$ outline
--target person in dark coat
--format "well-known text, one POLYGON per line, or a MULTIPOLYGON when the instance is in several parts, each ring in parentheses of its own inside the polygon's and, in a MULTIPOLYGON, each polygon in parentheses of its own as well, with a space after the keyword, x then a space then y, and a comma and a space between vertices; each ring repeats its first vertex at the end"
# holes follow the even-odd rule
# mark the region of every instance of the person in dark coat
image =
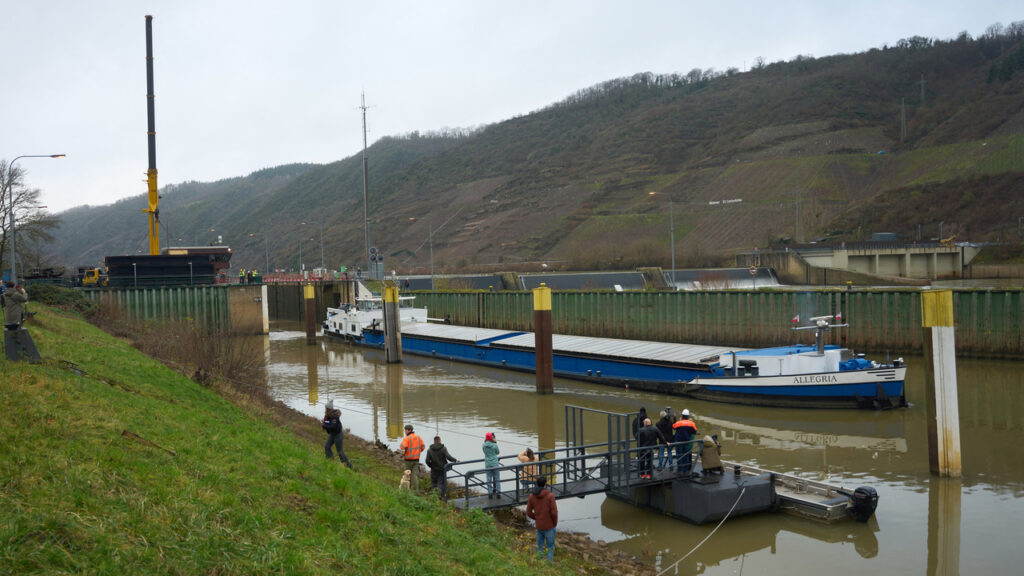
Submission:
POLYGON ((343 447, 344 434, 342 425, 340 421, 341 410, 334 408, 333 400, 329 400, 325 408, 325 414, 322 425, 323 429, 329 434, 325 446, 325 454, 328 459, 332 458, 332 445, 336 450, 339 458, 341 462, 345 463, 348 468, 353 468, 347 456, 344 452, 343 447))
POLYGON ((637 438, 638 430, 644 426, 643 421, 648 418, 648 416, 645 407, 641 407, 637 415, 634 419, 632 423, 632 433, 634 438, 637 438))
POLYGON ((657 468, 660 471, 664 466, 667 454, 669 460, 671 460, 671 447, 666 446, 674 440, 674 432, 672 427, 673 421, 670 415, 669 408, 660 412, 658 421, 655 425, 662 434, 658 441, 662 444, 659 448, 659 458, 657 468))
POLYGON ((660 439, 664 440, 659 430, 651 424, 651 420, 648 418, 644 420, 644 426, 639 429, 637 437, 640 448, 638 462, 639 475, 641 479, 651 479, 652 475, 652 465, 653 447, 657 445, 660 439))
POLYGON ((723 466, 720 457, 720 453, 721 447, 718 441, 717 435, 705 435, 703 438, 701 453, 701 462, 703 471, 703 475, 707 476, 713 472, 723 473, 723 466))
POLYGON ((690 474, 692 464, 691 460, 692 442, 697 433, 697 428, 694 422, 690 418, 690 414, 688 409, 683 409, 681 417, 672 425, 675 432, 674 442, 681 443, 676 447, 677 459, 677 471, 686 474, 690 474))
POLYGON ((558 511, 555 497, 551 492, 545 489, 546 483, 546 476, 538 476, 536 484, 529 497, 526 507, 526 515, 535 521, 537 539, 538 555, 543 556, 546 546, 548 562, 553 562, 553 555, 555 544, 555 535, 558 518, 558 511))
POLYGON ((5 304, 4 308, 5 320, 5 328, 8 330, 18 330, 21 326, 24 320, 24 306, 28 301, 28 297, 24 288, 20 285, 16 285, 4 294, 5 304))
POLYGON ((457 462, 459 461, 450 454, 442 442, 440 436, 435 436, 433 444, 428 448, 425 463, 430 470, 431 486, 431 490, 438 489, 442 497, 445 493, 447 487, 446 482, 446 468, 448 462, 457 462))

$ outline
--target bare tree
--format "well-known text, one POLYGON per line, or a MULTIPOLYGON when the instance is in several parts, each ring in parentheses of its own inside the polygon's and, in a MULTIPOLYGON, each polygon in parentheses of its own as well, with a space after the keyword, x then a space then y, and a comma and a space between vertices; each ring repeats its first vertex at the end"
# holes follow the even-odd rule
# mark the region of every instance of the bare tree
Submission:
POLYGON ((0 160, 0 231, 3 235, 0 239, 0 261, 4 270, 10 269, 9 255, 10 229, 10 215, 13 208, 18 245, 16 247, 22 255, 19 259, 22 263, 26 262, 24 255, 33 249, 37 252, 34 256, 36 261, 41 261, 42 248, 53 239, 52 231, 59 226, 59 218, 47 212, 40 202, 41 189, 26 187, 24 182, 25 172, 19 167, 13 166, 6 160, 0 160))

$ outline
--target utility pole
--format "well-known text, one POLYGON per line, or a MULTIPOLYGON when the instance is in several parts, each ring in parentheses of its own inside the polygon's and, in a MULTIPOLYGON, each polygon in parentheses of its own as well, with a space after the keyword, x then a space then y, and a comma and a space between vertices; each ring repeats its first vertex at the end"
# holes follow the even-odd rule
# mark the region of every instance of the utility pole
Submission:
POLYGON ((905 98, 901 98, 900 126, 900 142, 903 143, 906 137, 906 119, 905 102, 905 98))
POLYGON ((371 277, 376 277, 371 268, 370 251, 370 234, 369 230, 370 222, 368 216, 368 170, 366 150, 367 146, 366 113, 367 107, 365 104, 365 92, 361 96, 361 102, 363 137, 363 149, 362 158, 363 180, 364 210, 365 234, 365 254, 367 265, 367 270, 371 277))
POLYGON ((801 219, 801 190, 797 188, 796 193, 796 221, 795 238, 796 242, 802 242, 801 219))

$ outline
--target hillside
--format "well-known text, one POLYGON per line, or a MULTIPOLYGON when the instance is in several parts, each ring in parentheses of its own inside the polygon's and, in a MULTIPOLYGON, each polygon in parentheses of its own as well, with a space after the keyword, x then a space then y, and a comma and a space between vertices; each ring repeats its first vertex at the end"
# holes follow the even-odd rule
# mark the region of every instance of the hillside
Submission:
POLYGON ((493 517, 480 511, 461 513, 432 496, 397 490, 399 471, 372 446, 349 437, 345 446, 355 471, 323 456, 323 436, 315 420, 293 412, 288 422, 249 386, 215 393, 216 386, 203 387, 71 314, 34 304, 29 328, 45 360, 42 364, 13 363, 0 356, 0 396, 6 413, 0 425, 0 500, 5 516, 0 528, 0 574, 533 574, 614 574, 616 566, 599 563, 616 555, 576 554, 578 538, 560 532, 555 565, 538 559, 531 546, 533 533, 497 527, 493 517))
MULTIPOLYGON (((1005 194, 1024 185, 1024 26, 1013 25, 998 34, 941 41, 915 37, 861 53, 758 64, 748 72, 696 70, 684 75, 640 74, 591 87, 547 108, 466 133, 384 137, 368 149, 370 240, 390 257, 385 267, 411 272, 427 271, 431 244, 437 269, 531 266, 540 260, 570 269, 669 264, 669 199, 678 266, 713 265, 734 250, 823 237, 858 241, 877 231, 900 232, 908 238, 932 238, 953 229, 961 241, 1019 241, 1020 194, 1005 194)), ((361 154, 328 165, 283 167, 268 171, 275 178, 248 177, 210 184, 189 184, 165 190, 160 213, 171 235, 202 243, 216 233, 235 249, 237 267, 295 268, 300 250, 305 267, 319 266, 321 245, 327 266, 364 264, 364 232, 361 154)), ((65 224, 54 250, 65 263, 143 249, 146 229, 139 198, 106 207, 76 209, 63 215, 65 224)))

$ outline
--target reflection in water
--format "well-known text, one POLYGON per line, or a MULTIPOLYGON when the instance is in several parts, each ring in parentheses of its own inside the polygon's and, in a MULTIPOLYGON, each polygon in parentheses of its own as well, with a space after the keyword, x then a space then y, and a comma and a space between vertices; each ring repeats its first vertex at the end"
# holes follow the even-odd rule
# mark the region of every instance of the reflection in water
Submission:
POLYGON ((403 413, 403 368, 401 364, 385 364, 386 374, 386 425, 388 436, 392 438, 399 438, 404 434, 403 413))
POLYGON ((928 550, 928 574, 939 575, 952 575, 959 574, 961 532, 961 483, 959 479, 933 477, 930 482, 929 497, 928 530, 927 546, 928 550))
POLYGON ((319 401, 319 368, 318 364, 319 350, 311 346, 304 347, 304 354, 306 362, 307 376, 308 401, 310 406, 316 406, 319 401))
MULTIPOLYGON (((825 524, 788 515, 770 515, 770 521, 762 522, 754 529, 735 531, 718 539, 713 546, 702 547, 695 553, 680 561, 687 551, 680 555, 677 550, 667 549, 658 551, 655 555, 659 569, 664 570, 675 564, 679 574, 703 574, 710 568, 721 566, 737 559, 742 559, 762 550, 773 555, 779 552, 780 542, 785 550, 787 538, 797 536, 815 541, 820 545, 838 544, 851 545, 859 558, 875 558, 879 552, 879 543, 877 535, 880 531, 877 520, 873 518, 865 525, 854 522, 831 524, 825 524)), ((627 539, 641 545, 649 539, 648 526, 641 526, 635 520, 637 509, 629 504, 607 498, 601 505, 601 520, 604 525, 618 530, 627 535, 627 539)), ((677 530, 681 538, 692 539, 691 547, 702 540, 714 527, 694 527, 687 525, 686 530, 677 530)), ((736 524, 742 524, 748 521, 756 521, 756 517, 736 519, 736 524)))
MULTIPOLYGON (((515 454, 527 446, 544 450, 564 445, 566 404, 614 412, 632 412, 644 405, 654 415, 665 406, 691 410, 701 433, 719 433, 725 458, 855 488, 863 484, 875 487, 881 495, 876 519, 867 526, 850 521, 829 526, 777 513, 730 519, 678 568, 678 573, 730 574, 737 573, 782 574, 859 573, 866 569, 885 574, 957 573, 961 564, 971 573, 1016 573, 1016 519, 1023 513, 1024 481, 1024 396, 1019 363, 958 360, 964 466, 963 482, 933 479, 929 474, 923 395, 923 358, 908 356, 907 396, 913 405, 908 409, 885 411, 767 409, 711 403, 556 379, 555 394, 537 395, 534 376, 406 355, 403 364, 385 365, 382 353, 329 340, 308 348, 302 331, 281 331, 279 324, 269 337, 268 378, 276 398, 316 418, 323 410, 317 403, 332 398, 342 406, 344 423, 355 435, 396 445, 405 423, 412 423, 423 436, 441 434, 453 455, 461 459, 479 458, 483 432, 496 431, 503 453, 515 454), (927 548, 927 556, 912 551, 927 548)), ((559 501, 561 528, 586 533, 667 569, 711 533, 714 526, 696 526, 599 496, 559 501)), ((587 442, 603 441, 605 425, 587 425, 587 442)))

